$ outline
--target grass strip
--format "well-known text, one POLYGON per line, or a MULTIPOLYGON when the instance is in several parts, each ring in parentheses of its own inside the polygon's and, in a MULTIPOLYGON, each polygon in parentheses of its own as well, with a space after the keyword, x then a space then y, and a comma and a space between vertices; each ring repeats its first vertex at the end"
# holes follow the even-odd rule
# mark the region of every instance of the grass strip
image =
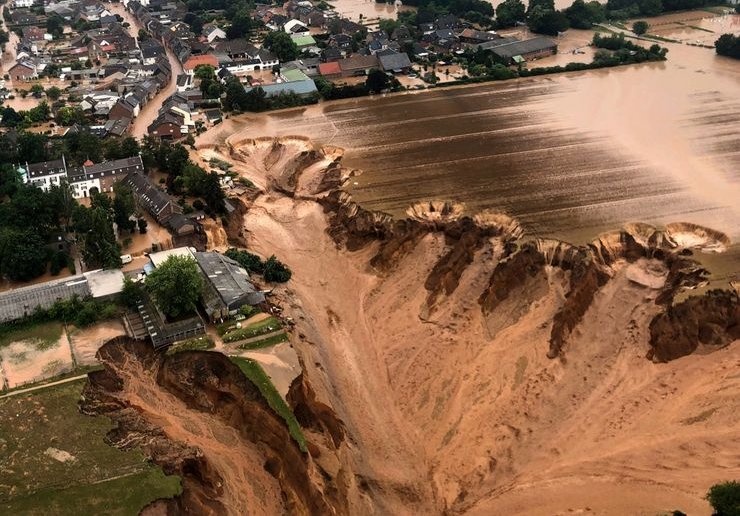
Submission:
POLYGON ((283 333, 278 335, 274 335, 257 341, 242 345, 238 346, 238 349, 245 350, 251 350, 265 348, 270 347, 283 342, 287 342, 289 339, 287 333, 283 333))
POLYGON ((238 366, 246 377, 258 388, 269 405, 273 410, 285 420, 291 437, 295 440, 302 452, 307 453, 307 448, 306 441, 300 426, 291 410, 285 401, 280 395, 269 377, 261 366, 256 361, 242 357, 229 357, 232 362, 238 366))

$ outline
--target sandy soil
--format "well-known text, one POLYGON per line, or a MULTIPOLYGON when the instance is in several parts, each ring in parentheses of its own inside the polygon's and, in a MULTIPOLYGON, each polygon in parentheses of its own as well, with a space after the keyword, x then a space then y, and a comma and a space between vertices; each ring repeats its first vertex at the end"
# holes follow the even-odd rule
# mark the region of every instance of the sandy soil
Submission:
MULTIPOLYGON (((709 355, 687 357, 668 364, 653 364, 644 357, 648 349, 648 324, 659 308, 653 303, 666 271, 651 262, 614 266, 613 278, 601 289, 558 360, 546 359, 551 318, 563 301, 568 276, 553 268, 533 279, 492 316, 484 318, 476 302, 501 252, 495 241, 480 251, 463 275, 457 290, 430 313, 426 308, 424 281, 446 244, 439 236, 429 235, 389 273, 380 276, 367 268, 372 248, 354 253, 340 250, 325 232, 327 225, 322 208, 300 194, 310 191, 308 179, 293 199, 271 192, 258 198, 244 220, 251 249, 260 254, 276 254, 293 269, 293 280, 275 293, 296 323, 296 348, 320 397, 329 401, 352 435, 354 470, 373 486, 367 496, 353 502, 357 511, 396 514, 556 514, 578 512, 586 514, 653 514, 678 508, 691 514, 710 514, 704 495, 711 484, 740 475, 740 385, 737 380, 740 350, 737 344, 709 355)), ((288 149, 278 157, 252 151, 234 168, 264 186, 290 161, 288 149)), ((287 148, 301 150, 297 139, 287 148)))
POLYGON ((72 371, 73 365, 72 358, 66 334, 63 333, 57 344, 48 349, 41 351, 37 349, 33 341, 20 341, 12 343, 0 350, 0 360, 2 360, 2 367, 9 389, 28 383, 37 382, 68 371, 72 371))
POLYGON ((256 446, 245 443, 237 430, 205 412, 191 409, 178 398, 165 392, 155 383, 156 371, 146 371, 141 363, 122 364, 116 372, 124 378, 124 391, 121 395, 140 411, 147 420, 160 427, 169 439, 200 448, 214 468, 224 478, 224 495, 219 499, 228 509, 230 514, 262 514, 267 515, 280 514, 284 512, 277 481, 262 468, 266 459, 256 446))
POLYGON ((126 335, 122 322, 118 319, 101 323, 89 328, 78 329, 70 328, 69 336, 72 349, 78 365, 96 365, 98 362, 95 356, 99 348, 107 341, 117 336, 126 335))
POLYGON ((243 352, 240 356, 252 359, 260 363, 260 364, 271 379, 278 392, 285 398, 292 382, 301 372, 301 367, 296 353, 290 343, 285 342, 276 345, 269 348, 243 352))

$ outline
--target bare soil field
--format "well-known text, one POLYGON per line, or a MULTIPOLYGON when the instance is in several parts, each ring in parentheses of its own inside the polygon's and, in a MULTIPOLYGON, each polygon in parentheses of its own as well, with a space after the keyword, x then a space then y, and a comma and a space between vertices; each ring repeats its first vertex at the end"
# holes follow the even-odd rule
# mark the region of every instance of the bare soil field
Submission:
POLYGON ((112 338, 126 334, 125 330, 121 321, 117 319, 97 324, 92 327, 79 329, 70 327, 69 338, 74 355, 78 366, 96 365, 98 362, 95 356, 99 348, 106 342, 112 338))
POLYGON ((12 388, 28 383, 32 383, 73 370, 73 361, 66 335, 60 323, 46 323, 40 326, 46 329, 43 337, 38 336, 39 328, 33 328, 25 332, 21 332, 16 336, 8 338, 8 342, 0 348, 0 357, 7 387, 12 388), (24 338, 24 333, 29 333, 29 338, 24 338))

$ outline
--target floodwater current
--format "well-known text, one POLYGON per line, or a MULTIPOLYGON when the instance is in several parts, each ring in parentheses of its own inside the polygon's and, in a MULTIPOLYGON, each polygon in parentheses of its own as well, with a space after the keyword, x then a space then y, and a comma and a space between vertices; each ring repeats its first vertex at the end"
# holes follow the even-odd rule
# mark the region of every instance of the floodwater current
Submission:
POLYGON ((420 200, 448 199, 465 203, 471 213, 487 207, 516 217, 530 234, 582 243, 633 220, 659 225, 670 222, 693 222, 725 232, 734 240, 725 272, 740 273, 740 122, 740 62, 718 56, 710 49, 668 43, 668 61, 593 71, 381 97, 355 99, 261 116, 228 120, 218 131, 224 136, 238 131, 239 136, 298 135, 345 149, 344 165, 363 171, 347 188, 363 206, 402 216, 408 205, 420 200))

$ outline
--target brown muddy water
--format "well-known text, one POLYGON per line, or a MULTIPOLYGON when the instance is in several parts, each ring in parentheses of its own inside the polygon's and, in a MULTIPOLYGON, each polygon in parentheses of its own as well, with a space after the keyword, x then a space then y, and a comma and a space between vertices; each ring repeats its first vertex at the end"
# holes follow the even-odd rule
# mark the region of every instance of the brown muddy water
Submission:
POLYGON ((516 217, 530 234, 583 242, 632 220, 658 224, 689 221, 727 232, 735 245, 722 259, 724 273, 740 272, 740 253, 736 243, 740 238, 740 62, 716 56, 713 50, 669 43, 669 61, 540 78, 328 103, 305 109, 227 120, 221 128, 210 131, 206 139, 217 141, 229 136, 301 135, 346 149, 344 165, 363 170, 347 188, 365 207, 402 215, 408 206, 418 200, 447 199, 464 202, 471 213, 488 207, 516 217))

